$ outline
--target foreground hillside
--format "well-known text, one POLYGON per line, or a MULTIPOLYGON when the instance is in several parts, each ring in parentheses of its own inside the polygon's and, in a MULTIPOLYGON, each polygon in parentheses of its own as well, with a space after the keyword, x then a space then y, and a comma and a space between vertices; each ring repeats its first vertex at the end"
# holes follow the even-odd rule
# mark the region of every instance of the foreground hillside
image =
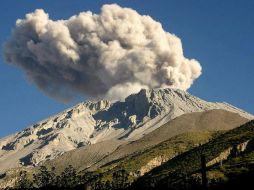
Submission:
POLYGON ((248 175, 252 175, 254 167, 253 169, 254 131, 254 121, 251 121, 237 128, 220 135, 216 138, 205 144, 184 153, 172 159, 157 167, 142 177, 137 180, 133 186, 136 189, 154 189, 162 188, 175 189, 184 189, 186 184, 193 185, 194 181, 198 186, 200 178, 200 156, 203 155, 206 157, 206 164, 209 169, 208 175, 211 185, 220 185, 230 183, 234 180, 241 176, 248 175), (189 180, 190 184, 186 182, 186 178, 189 180))

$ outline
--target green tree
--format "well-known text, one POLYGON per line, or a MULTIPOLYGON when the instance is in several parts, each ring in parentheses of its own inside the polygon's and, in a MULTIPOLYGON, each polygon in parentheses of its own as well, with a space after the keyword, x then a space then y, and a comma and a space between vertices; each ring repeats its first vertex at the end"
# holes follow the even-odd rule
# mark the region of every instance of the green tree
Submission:
POLYGON ((102 176, 102 174, 98 173, 100 174, 92 174, 92 178, 90 178, 90 182, 89 182, 93 190, 94 189, 99 190, 103 189, 102 176))
POLYGON ((113 173, 113 177, 112 186, 113 189, 123 189, 128 187, 129 185, 128 178, 129 180, 129 175, 126 170, 122 169, 123 170, 119 170, 113 173))
POLYGON ((80 176, 78 176, 76 171, 70 164, 61 174, 59 177, 59 182, 58 186, 63 187, 74 187, 78 185, 80 181, 80 176))
POLYGON ((38 173, 33 175, 34 180, 34 184, 35 183, 37 187, 42 187, 51 186, 55 185, 55 178, 54 169, 53 167, 50 171, 46 166, 41 166, 38 173))
POLYGON ((19 179, 18 183, 17 188, 25 189, 32 188, 33 186, 32 182, 28 179, 27 171, 21 171, 19 174, 19 179))
POLYGON ((105 184, 105 189, 109 190, 112 189, 112 186, 109 180, 107 180, 105 184))

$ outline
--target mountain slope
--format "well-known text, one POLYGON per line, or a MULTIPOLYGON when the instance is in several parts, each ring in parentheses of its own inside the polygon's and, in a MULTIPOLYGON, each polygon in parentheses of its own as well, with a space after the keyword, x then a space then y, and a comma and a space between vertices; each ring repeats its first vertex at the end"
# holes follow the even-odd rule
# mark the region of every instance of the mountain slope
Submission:
POLYGON ((119 139, 126 141, 131 141, 136 140, 158 128, 167 122, 183 114, 193 112, 200 112, 213 109, 222 109, 238 113, 242 116, 249 119, 254 117, 253 116, 226 103, 210 103, 191 95, 185 91, 170 89, 158 89, 154 90, 143 90, 126 98, 124 102, 118 102, 112 103, 106 100, 96 101, 92 102, 90 101, 81 103, 56 115, 42 121, 20 132, 0 140, 0 170, 4 171, 9 168, 16 167, 20 165, 37 165, 43 162, 57 157, 68 151, 73 150, 79 147, 97 143, 108 140, 119 139))
POLYGON ((122 169, 130 173, 138 175, 143 175, 148 172, 155 167, 159 166, 165 162, 184 152, 185 152, 199 145, 199 144, 203 144, 214 138, 223 132, 207 131, 196 131, 194 132, 189 132, 177 135, 150 148, 145 149, 134 153, 122 158, 118 160, 113 161, 101 167, 100 170, 105 172, 108 175, 112 175, 113 173, 122 169))
MULTIPOLYGON (((108 154, 104 154, 103 158, 101 157, 93 158, 93 160, 87 161, 87 157, 90 157, 91 154, 98 154, 98 148, 103 149, 107 149, 109 143, 113 146, 114 141, 106 141, 68 152, 60 156, 56 159, 47 162, 45 163, 50 166, 54 166, 57 168, 63 168, 67 165, 71 164, 78 170, 85 170, 83 169, 95 170, 100 167, 111 162, 116 162, 117 164, 121 162, 128 162, 129 158, 161 143, 177 135, 182 134, 189 132, 202 132, 207 133, 207 131, 211 131, 228 130, 239 126, 247 122, 249 120, 242 117, 238 114, 223 110, 208 110, 210 111, 190 113, 182 115, 172 120, 150 133, 146 135, 138 140, 124 143, 120 145, 113 151, 108 154)), ((208 139, 209 133, 206 140, 208 139)))
MULTIPOLYGON (((229 129, 235 128, 249 120, 242 117, 238 114, 223 110, 217 110, 212 110, 185 114, 170 121, 159 128, 139 139, 131 142, 120 140, 109 140, 82 147, 65 153, 52 160, 47 161, 43 164, 50 168, 54 167, 57 174, 61 173, 68 165, 72 165, 81 174, 85 173, 89 170, 95 170, 95 173, 99 172, 103 174, 103 179, 108 179, 112 178, 113 173, 123 169, 130 173, 133 178, 135 178, 148 172, 152 169, 177 156, 193 148, 210 140, 229 129), (215 132, 218 130, 223 130, 220 132, 215 132)), ((19 170, 28 170, 29 173, 36 173, 38 167, 24 167, 10 170, 6 173, 4 178, 0 180, 1 186, 12 186, 19 170)))
MULTIPOLYGON (((189 176, 196 173, 200 171, 200 154, 205 155, 206 157, 207 166, 210 167, 215 166, 222 161, 226 161, 232 159, 239 164, 237 167, 239 169, 240 163, 244 161, 248 163, 253 163, 253 155, 254 145, 253 147, 254 139, 254 120, 253 120, 245 124, 240 127, 233 129, 221 135, 207 143, 201 146, 184 153, 172 159, 158 167, 157 167, 142 177, 136 182, 135 187, 138 189, 147 188, 152 185, 153 187, 162 188, 169 187, 173 189, 178 187, 179 184, 180 186, 183 179, 182 176, 183 173, 189 176), (248 159, 245 159, 246 155, 248 159), (251 156, 251 160, 250 157, 247 156, 251 156)), ((233 171, 234 175, 237 175, 236 171, 233 171)))

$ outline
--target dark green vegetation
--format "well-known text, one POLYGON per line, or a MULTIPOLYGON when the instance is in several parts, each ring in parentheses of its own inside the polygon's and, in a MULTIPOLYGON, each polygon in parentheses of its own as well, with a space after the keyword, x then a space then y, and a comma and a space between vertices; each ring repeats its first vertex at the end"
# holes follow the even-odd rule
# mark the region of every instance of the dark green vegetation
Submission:
POLYGON ((138 188, 147 188, 156 187, 154 188, 184 189, 187 184, 200 184, 200 156, 205 154, 208 167, 208 176, 210 179, 210 183, 215 185, 218 184, 230 182, 239 175, 245 173, 252 173, 253 169, 254 153, 253 155, 254 145, 254 121, 251 121, 238 128, 229 131, 221 135, 207 143, 184 153, 172 159, 151 171, 136 181, 134 186, 138 188), (209 166, 209 161, 213 161, 211 166, 209 166), (213 160, 217 158, 217 162, 213 160), (185 181, 189 179, 189 183, 185 181))
POLYGON ((199 132, 193 132, 181 134, 171 138, 151 148, 136 152, 130 155, 118 160, 112 162, 105 165, 101 167, 100 171, 106 171, 105 173, 109 174, 109 175, 116 171, 123 169, 130 173, 133 173, 134 177, 136 171, 136 175, 143 175, 144 172, 148 171, 164 162, 173 158, 178 155, 191 149, 207 142, 211 139, 217 136, 223 132, 217 132, 201 131, 199 132))

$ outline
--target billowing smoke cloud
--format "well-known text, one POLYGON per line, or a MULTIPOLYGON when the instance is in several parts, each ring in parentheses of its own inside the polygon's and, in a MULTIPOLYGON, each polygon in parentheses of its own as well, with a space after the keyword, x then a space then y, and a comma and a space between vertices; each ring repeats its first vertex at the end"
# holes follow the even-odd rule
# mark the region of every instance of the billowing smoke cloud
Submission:
POLYGON ((194 80, 200 76, 201 72, 201 66, 196 60, 184 58, 181 40, 173 34, 164 31, 160 23, 155 21, 151 17, 141 15, 129 8, 123 8, 115 4, 102 6, 100 15, 87 11, 71 17, 67 20, 51 20, 48 15, 44 11, 40 9, 26 15, 26 18, 17 20, 15 28, 11 37, 5 45, 5 55, 7 62, 14 64, 21 68, 25 72, 27 77, 31 81, 43 91, 51 96, 62 99, 68 99, 78 94, 89 96, 94 98, 105 97, 112 99, 122 99, 128 95, 138 91, 142 88, 161 88, 168 87, 177 88, 185 90, 191 86, 194 80))

